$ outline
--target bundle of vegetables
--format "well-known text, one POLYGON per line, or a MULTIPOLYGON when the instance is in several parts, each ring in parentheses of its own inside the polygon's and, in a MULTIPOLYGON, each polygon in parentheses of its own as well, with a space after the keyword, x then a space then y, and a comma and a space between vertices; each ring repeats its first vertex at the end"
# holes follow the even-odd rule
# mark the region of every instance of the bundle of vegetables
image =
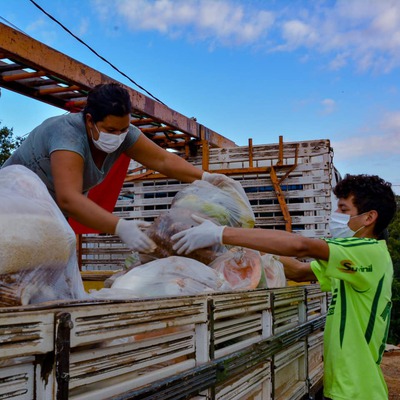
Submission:
MULTIPOLYGON (((216 186, 205 181, 195 181, 178 193, 173 200, 169 211, 161 214, 147 231, 147 235, 157 244, 157 248, 153 254, 157 257, 164 257, 171 256, 176 254, 172 247, 171 237, 176 233, 199 224, 191 218, 193 214, 212 221, 219 225, 250 228, 254 226, 255 221, 254 214, 248 201, 246 201, 234 186, 229 185, 229 182, 221 181, 216 186)), ((218 245, 210 248, 202 249, 190 253, 188 257, 195 259, 207 265, 228 249, 222 245, 218 245)))
POLYGON ((80 276, 76 256, 76 241, 74 233, 42 182, 34 173, 24 167, 15 165, 0 169, 0 224, 1 228, 0 243, 0 306, 23 305, 53 300, 86 297, 80 276))
POLYGON ((206 215, 221 225, 236 227, 250 228, 254 227, 255 221, 254 214, 249 204, 236 189, 235 186, 230 185, 228 181, 221 181, 216 184, 211 184, 205 181, 196 181, 176 194, 172 202, 171 207, 178 207, 190 210, 195 214, 202 214, 206 215))
POLYGON ((254 289, 258 287, 266 287, 266 283, 262 259, 260 253, 255 250, 244 248, 235 247, 230 249, 215 259, 209 266, 222 274, 225 278, 235 290, 247 290, 254 289))

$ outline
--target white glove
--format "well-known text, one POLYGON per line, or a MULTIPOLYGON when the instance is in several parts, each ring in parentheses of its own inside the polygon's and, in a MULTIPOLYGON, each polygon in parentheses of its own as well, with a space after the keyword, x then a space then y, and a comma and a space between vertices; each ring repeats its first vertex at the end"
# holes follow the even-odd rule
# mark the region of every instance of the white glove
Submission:
POLYGON ((237 181, 223 174, 215 173, 211 173, 204 171, 201 179, 213 185, 218 187, 222 184, 229 186, 234 188, 243 199, 247 205, 251 208, 250 203, 246 194, 241 184, 237 181))
POLYGON ((127 246, 130 250, 147 253, 154 251, 156 247, 156 245, 146 234, 142 232, 140 228, 146 228, 152 225, 148 222, 136 220, 132 220, 120 219, 117 224, 115 232, 127 246))
POLYGON ((200 225, 174 234, 171 238, 173 242, 177 242, 173 246, 173 250, 177 252, 177 254, 188 254, 200 248, 210 247, 216 244, 222 244, 222 237, 225 226, 219 226, 210 221, 196 215, 192 215, 192 218, 197 222, 201 223, 200 225))

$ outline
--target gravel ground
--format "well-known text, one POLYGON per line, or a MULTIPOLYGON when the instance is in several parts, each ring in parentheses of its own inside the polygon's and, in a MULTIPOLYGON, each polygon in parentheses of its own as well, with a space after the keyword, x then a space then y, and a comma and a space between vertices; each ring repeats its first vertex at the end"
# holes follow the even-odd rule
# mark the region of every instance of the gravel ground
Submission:
POLYGON ((389 394, 389 400, 400 400, 400 348, 399 350, 386 351, 382 360, 381 367, 385 377, 388 386, 389 394))

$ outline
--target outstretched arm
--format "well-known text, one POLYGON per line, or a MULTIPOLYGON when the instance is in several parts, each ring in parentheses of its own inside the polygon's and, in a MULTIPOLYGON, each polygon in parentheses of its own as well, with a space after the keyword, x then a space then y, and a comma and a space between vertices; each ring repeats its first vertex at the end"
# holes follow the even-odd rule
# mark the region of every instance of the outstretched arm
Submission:
POLYGON ((188 254, 195 250, 217 244, 222 244, 245 247, 261 251, 265 253, 302 258, 308 257, 323 260, 328 260, 329 256, 329 248, 326 242, 320 239, 312 239, 288 232, 269 229, 250 229, 226 227, 218 226, 209 220, 205 221, 197 220, 195 215, 194 220, 202 223, 198 226, 182 231, 172 236, 172 239, 175 243, 173 247, 178 254, 188 254))
POLYGON ((166 151, 142 134, 141 134, 138 140, 126 151, 126 155, 131 158, 150 169, 151 169, 171 178, 190 183, 196 180, 201 180, 203 172, 201 169, 194 166, 181 157, 173 153, 166 151))
POLYGON ((296 282, 301 282, 316 281, 317 279, 314 273, 311 268, 310 263, 302 262, 295 258, 290 257, 280 256, 279 260, 283 265, 286 278, 292 280, 296 282))

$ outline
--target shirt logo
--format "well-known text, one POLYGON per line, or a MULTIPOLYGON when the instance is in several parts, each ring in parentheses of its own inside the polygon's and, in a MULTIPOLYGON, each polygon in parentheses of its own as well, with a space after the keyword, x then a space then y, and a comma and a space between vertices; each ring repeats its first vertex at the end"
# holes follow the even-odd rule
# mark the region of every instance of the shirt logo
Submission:
POLYGON ((342 260, 340 263, 341 267, 339 267, 339 270, 345 273, 350 273, 350 274, 358 272, 373 272, 372 263, 368 266, 355 266, 355 264, 350 260, 342 260))

